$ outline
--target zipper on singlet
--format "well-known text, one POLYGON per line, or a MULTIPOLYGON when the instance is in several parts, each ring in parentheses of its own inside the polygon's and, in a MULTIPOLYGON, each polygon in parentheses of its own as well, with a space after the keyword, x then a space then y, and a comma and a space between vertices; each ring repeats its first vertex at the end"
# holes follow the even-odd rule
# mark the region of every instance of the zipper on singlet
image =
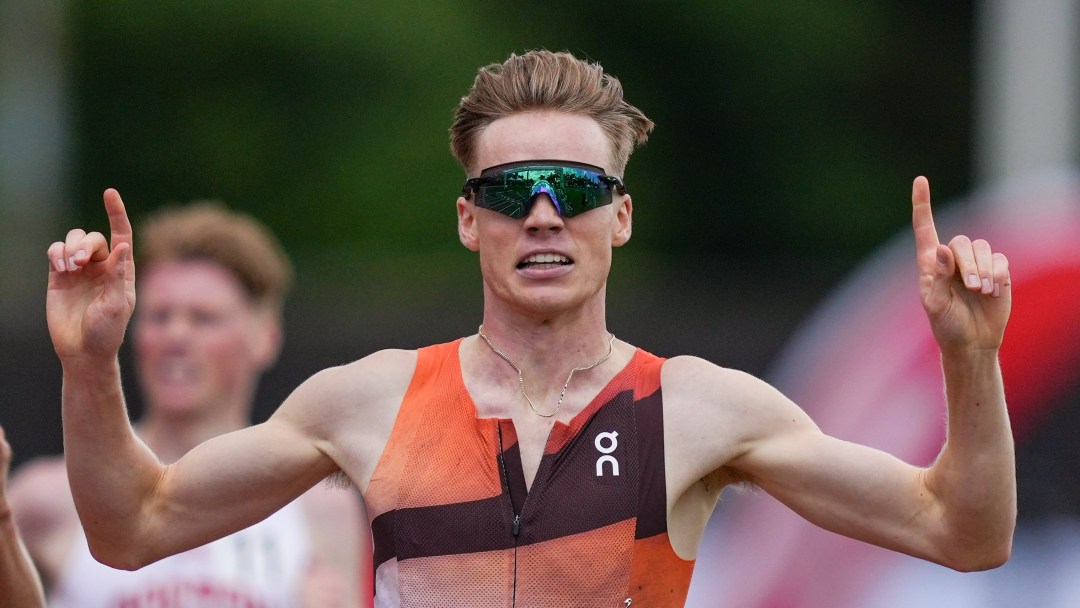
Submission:
MULTIPOLYGON (((514 559, 512 596, 511 607, 516 607, 517 575, 517 556, 518 542, 521 526, 520 514, 515 512, 511 486, 504 457, 503 435, 500 421, 495 421, 498 435, 499 449, 497 457, 502 481, 513 517, 511 528, 511 533, 514 538, 514 559)), ((624 602, 624 606, 628 607, 632 605, 632 598, 628 597, 624 602)), ((527 492, 521 508, 522 513, 529 496, 527 492)))
MULTIPOLYGON (((499 445, 498 459, 502 480, 506 493, 513 519, 511 527, 511 533, 514 538, 512 599, 511 606, 516 606, 517 577, 517 565, 518 559, 517 555, 518 539, 520 532, 520 514, 514 511, 514 504, 511 491, 511 486, 504 457, 503 437, 500 421, 496 421, 499 445)), ((524 508, 524 501, 522 505, 522 511, 524 508)))

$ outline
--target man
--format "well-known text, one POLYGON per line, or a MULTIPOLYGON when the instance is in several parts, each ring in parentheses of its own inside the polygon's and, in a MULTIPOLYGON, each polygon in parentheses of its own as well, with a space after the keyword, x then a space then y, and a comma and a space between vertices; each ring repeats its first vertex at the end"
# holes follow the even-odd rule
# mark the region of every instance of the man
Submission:
POLYGON ((7 478, 12 455, 10 446, 6 440, 4 430, 0 426, 0 606, 27 608, 43 607, 45 601, 41 582, 14 523, 12 513, 6 497, 7 478))
MULTIPOLYGON (((249 425, 259 376, 275 362, 282 342, 282 307, 293 275, 290 263, 272 235, 254 219, 210 202, 163 210, 149 218, 143 229, 144 245, 140 250, 140 309, 133 326, 133 351, 146 409, 133 430, 158 461, 172 463, 200 443, 249 425)), ((28 463, 15 481, 12 496, 27 543, 49 588, 50 605, 86 608, 168 606, 352 607, 359 604, 361 578, 369 578, 368 550, 361 543, 367 539, 360 501, 355 492, 320 485, 253 527, 129 574, 97 564, 80 529, 63 459, 51 458, 28 463)), ((124 528, 139 517, 113 522, 124 528)))
POLYGON ((479 255, 485 301, 478 335, 414 351, 386 350, 316 374, 297 389, 267 422, 199 446, 171 467, 159 464, 127 425, 116 355, 135 302, 131 231, 117 191, 104 193, 112 237, 75 230, 49 247, 48 325, 64 370, 64 418, 69 474, 91 546, 104 562, 131 569, 248 526, 278 509, 328 475, 342 472, 362 491, 372 523, 376 568, 375 597, 378 606, 677 606, 684 601, 700 536, 723 487, 740 480, 755 483, 811 521, 827 529, 963 570, 993 568, 1008 559, 1015 516, 1014 456, 997 357, 1011 302, 1007 259, 984 242, 958 237, 942 246, 933 227, 926 179, 916 178, 912 196, 922 299, 941 351, 949 404, 949 439, 933 466, 919 469, 875 450, 825 436, 798 407, 759 379, 691 357, 659 358, 613 337, 605 325, 605 290, 613 249, 631 238, 632 199, 620 179, 632 148, 645 140, 653 123, 622 98, 621 84, 594 65, 560 52, 535 51, 482 69, 456 110, 450 145, 469 178, 457 203, 459 240, 479 255))

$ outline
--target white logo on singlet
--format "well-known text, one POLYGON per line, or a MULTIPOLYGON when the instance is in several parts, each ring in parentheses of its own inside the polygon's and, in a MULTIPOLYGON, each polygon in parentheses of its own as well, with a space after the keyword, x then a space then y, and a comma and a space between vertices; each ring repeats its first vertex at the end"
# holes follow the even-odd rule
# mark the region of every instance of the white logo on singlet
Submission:
POLYGON ((600 477, 604 476, 604 470, 603 466, 606 462, 611 464, 611 471, 614 476, 619 476, 619 464, 615 457, 611 455, 618 448, 618 433, 615 431, 609 432, 599 433, 594 440, 594 444, 597 450, 603 454, 596 462, 596 476, 600 477))

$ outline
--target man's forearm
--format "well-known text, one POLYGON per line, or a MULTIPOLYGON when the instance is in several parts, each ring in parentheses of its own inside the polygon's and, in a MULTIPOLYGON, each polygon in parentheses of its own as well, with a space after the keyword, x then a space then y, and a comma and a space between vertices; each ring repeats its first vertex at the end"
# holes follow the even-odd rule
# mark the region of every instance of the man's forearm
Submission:
POLYGON ((948 528, 958 542, 957 548, 970 548, 977 562, 980 557, 991 563, 1008 558, 1016 517, 1016 483, 1014 443, 1005 398, 997 351, 978 351, 973 353, 943 354, 942 361, 948 405, 948 430, 945 448, 930 472, 931 485, 942 501, 948 528))
POLYGON ((94 548, 95 540, 123 547, 137 530, 135 524, 142 520, 139 515, 143 508, 143 501, 151 492, 160 476, 161 466, 157 459, 135 435, 129 420, 121 386, 119 363, 114 361, 106 365, 65 364, 62 393, 65 458, 72 494, 88 539, 94 548))

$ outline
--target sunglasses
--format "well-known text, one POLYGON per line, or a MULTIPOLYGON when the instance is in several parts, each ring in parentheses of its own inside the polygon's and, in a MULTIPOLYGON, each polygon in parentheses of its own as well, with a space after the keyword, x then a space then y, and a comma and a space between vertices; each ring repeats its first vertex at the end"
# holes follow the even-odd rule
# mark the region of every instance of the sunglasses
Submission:
POLYGON ((463 186, 462 195, 467 200, 476 192, 475 206, 492 210, 516 219, 527 215, 537 197, 541 194, 548 194, 561 217, 568 218, 613 203, 613 189, 625 195, 626 189, 618 177, 605 174, 603 169, 591 165, 567 161, 547 160, 531 160, 493 166, 483 170, 479 177, 468 179, 463 186))

